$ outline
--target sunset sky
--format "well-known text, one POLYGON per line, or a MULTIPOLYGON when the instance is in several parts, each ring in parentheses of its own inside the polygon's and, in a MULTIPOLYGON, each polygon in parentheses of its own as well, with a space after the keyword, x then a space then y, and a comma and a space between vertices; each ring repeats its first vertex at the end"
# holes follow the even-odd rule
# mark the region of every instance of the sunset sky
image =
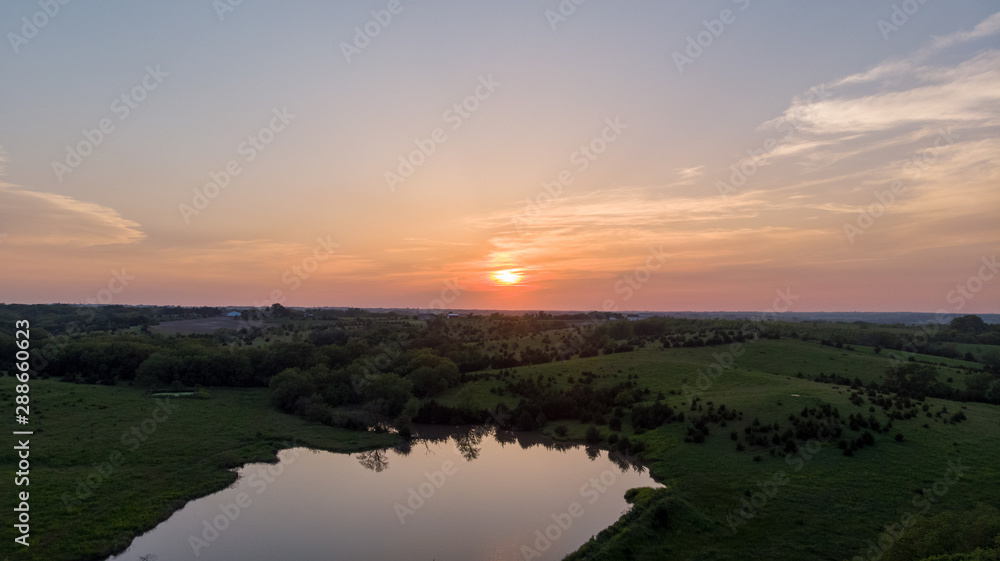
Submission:
POLYGON ((0 302, 240 305, 338 306, 579 310, 764 310, 790 290, 794 311, 897 311, 1000 312, 1000 273, 994 273, 1000 230, 1000 9, 995 0, 877 2, 645 1, 479 1, 387 0, 327 3, 302 1, 84 2, 41 1, 0 4, 0 302))

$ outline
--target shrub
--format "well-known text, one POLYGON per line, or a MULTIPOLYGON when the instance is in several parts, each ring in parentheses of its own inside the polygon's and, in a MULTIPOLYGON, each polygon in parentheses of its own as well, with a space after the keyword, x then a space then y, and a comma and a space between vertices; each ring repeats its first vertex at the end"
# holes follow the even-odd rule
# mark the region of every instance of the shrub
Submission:
POLYGON ((585 438, 587 442, 591 444, 595 444, 601 441, 601 434, 599 430, 596 426, 592 425, 587 429, 585 438))

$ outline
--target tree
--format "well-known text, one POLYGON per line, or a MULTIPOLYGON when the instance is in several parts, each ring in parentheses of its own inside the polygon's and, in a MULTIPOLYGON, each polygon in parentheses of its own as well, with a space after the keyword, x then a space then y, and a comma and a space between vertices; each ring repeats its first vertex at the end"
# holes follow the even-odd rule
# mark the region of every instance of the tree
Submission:
POLYGON ((339 328, 332 328, 323 330, 309 332, 308 339, 310 343, 317 346, 322 346, 334 344, 342 346, 347 343, 348 337, 345 331, 339 328))
POLYGON ((166 384, 180 378, 184 369, 184 361, 181 357, 165 352, 156 352, 140 364, 135 373, 134 384, 140 387, 152 388, 161 384, 166 384))
POLYGON ((945 511, 930 517, 917 516, 898 538, 895 546, 888 549, 882 557, 883 561, 914 561, 928 558, 950 561, 983 560, 996 559, 996 549, 1000 544, 1000 511, 989 505, 982 504, 970 511, 945 511))
POLYGON ((585 436, 586 440, 589 444, 596 444, 601 441, 601 437, 600 430, 594 425, 590 425, 587 431, 585 436))
POLYGON ((984 371, 991 373, 995 375, 1000 375, 1000 353, 994 350, 991 350, 984 355, 982 361, 984 371))
POLYGON ((450 359, 435 355, 428 349, 422 349, 408 362, 408 368, 413 368, 406 378, 412 382, 414 392, 420 396, 428 396, 433 395, 458 384, 461 376, 457 365, 450 359))
POLYGON ((978 334, 987 331, 989 328, 982 318, 976 315, 967 315, 958 317, 952 319, 950 323, 950 328, 961 333, 978 334))
POLYGON ((269 398, 272 404, 280 410, 287 412, 293 412, 299 399, 311 396, 315 392, 315 387, 310 378, 296 368, 289 368, 274 376, 269 383, 269 398))
POLYGON ((938 373, 935 368, 927 364, 912 362, 898 366, 890 366, 886 372, 886 384, 890 391, 899 392, 904 391, 914 396, 927 396, 934 388, 938 373))
POLYGON ((412 397, 413 384, 409 381, 394 373, 383 373, 370 378, 367 383, 362 389, 361 393, 369 408, 375 413, 392 419, 398 416, 412 397))
POLYGON ((623 390, 619 392, 615 398, 615 405, 624 407, 628 407, 632 405, 635 401, 633 394, 627 390, 623 390))

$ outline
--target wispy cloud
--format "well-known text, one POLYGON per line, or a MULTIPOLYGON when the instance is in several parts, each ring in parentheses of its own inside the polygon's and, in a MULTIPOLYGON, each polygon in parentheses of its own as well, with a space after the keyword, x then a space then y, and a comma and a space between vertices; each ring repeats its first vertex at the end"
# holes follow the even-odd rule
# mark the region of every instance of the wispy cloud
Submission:
MULTIPOLYGON (((0 217, 0 236, 6 244, 13 246, 34 246, 85 247, 119 244, 131 244, 143 240, 146 236, 137 222, 125 218, 112 208, 62 195, 34 191, 0 181, 0 208, 4 212, 0 217)), ((6 172, 7 154, 0 145, 0 177, 6 172)))
POLYGON ((86 247, 116 244, 131 244, 143 240, 146 236, 137 222, 122 217, 116 210, 91 202, 83 201, 62 195, 32 191, 8 184, 0 183, 0 208, 4 210, 2 228, 9 236, 4 240, 6 244, 31 246, 48 245, 66 247, 86 247))

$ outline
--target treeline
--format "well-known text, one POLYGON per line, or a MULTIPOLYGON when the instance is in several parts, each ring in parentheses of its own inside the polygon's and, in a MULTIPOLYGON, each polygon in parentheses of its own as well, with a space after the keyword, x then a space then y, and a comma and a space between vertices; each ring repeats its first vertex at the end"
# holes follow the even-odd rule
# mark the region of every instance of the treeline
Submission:
POLYGON ((21 320, 28 320, 33 329, 39 329, 49 334, 74 334, 98 331, 112 331, 145 325, 154 325, 158 322, 219 316, 223 314, 222 309, 217 307, 138 306, 111 305, 103 306, 88 306, 64 304, 35 305, 17 304, 0 304, 0 335, 13 335, 15 322, 21 320))
POLYGON ((820 324, 813 322, 801 324, 804 332, 828 345, 840 347, 847 345, 860 345, 911 353, 917 353, 969 361, 982 362, 987 360, 1000 361, 995 352, 977 356, 968 351, 962 351, 958 345, 967 344, 1000 346, 1000 324, 987 324, 978 315, 966 315, 954 318, 947 324, 928 324, 917 326, 889 325, 875 325, 858 322, 854 324, 820 324))
POLYGON ((865 385, 858 377, 853 379, 835 374, 820 374, 811 378, 815 382, 836 384, 847 386, 854 390, 866 389, 871 396, 878 392, 887 393, 895 393, 902 397, 920 400, 930 397, 962 402, 977 402, 995 404, 1000 404, 1000 372, 995 369, 986 369, 976 372, 969 372, 966 376, 966 385, 964 389, 954 387, 939 380, 940 373, 931 364, 909 361, 891 366, 886 370, 882 383, 872 381, 865 385))

